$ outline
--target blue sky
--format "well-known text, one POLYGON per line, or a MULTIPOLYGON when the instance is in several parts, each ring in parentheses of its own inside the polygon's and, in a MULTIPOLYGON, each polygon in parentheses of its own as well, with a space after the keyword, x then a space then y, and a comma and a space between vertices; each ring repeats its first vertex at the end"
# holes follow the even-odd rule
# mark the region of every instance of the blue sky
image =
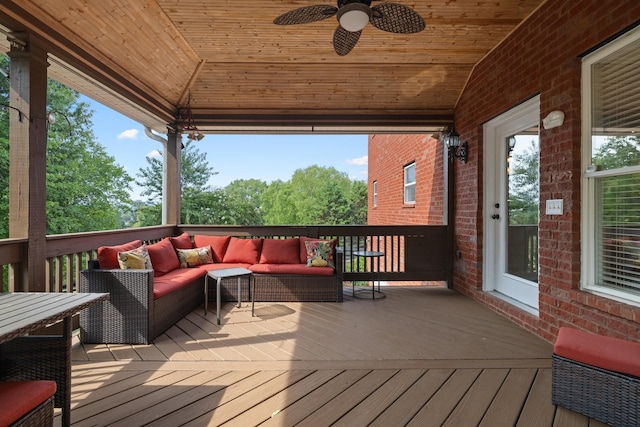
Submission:
MULTIPOLYGON (((195 143, 199 151, 206 156, 209 163, 218 174, 211 178, 210 185, 214 187, 223 187, 237 179, 258 179, 268 182, 279 179, 285 181, 290 179, 295 170, 314 165, 334 168, 347 174, 351 179, 367 180, 367 135, 218 135, 212 134, 195 143)), ((158 150, 162 149, 161 143, 151 139, 146 136, 142 125, 84 96, 80 99, 90 104, 90 108, 94 110, 93 121, 94 130, 97 140, 116 161, 120 165, 134 178, 140 168, 147 166, 146 156, 158 155, 158 150)), ((138 198, 139 189, 134 186, 134 198, 138 198)))

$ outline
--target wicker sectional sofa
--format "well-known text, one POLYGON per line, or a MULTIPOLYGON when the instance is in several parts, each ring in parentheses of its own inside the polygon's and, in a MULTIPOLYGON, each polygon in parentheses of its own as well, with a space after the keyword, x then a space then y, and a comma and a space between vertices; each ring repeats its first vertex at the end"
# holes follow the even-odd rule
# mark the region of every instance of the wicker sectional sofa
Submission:
MULTIPOLYGON (((81 271, 80 292, 110 292, 110 300, 82 311, 80 317, 80 334, 82 342, 148 344, 187 314, 203 303, 205 276, 210 270, 237 267, 247 268, 253 272, 256 301, 342 302, 342 251, 330 242, 329 266, 310 260, 307 248, 317 244, 327 245, 328 241, 303 237, 282 239, 240 238, 225 236, 183 235, 166 238, 154 244, 144 245, 139 240, 120 246, 98 248, 97 267, 81 271), (132 269, 121 269, 118 258, 122 254, 143 246, 148 253, 152 268, 132 269), (208 251, 211 257, 203 256, 208 251)), ((221 281, 221 301, 237 301, 237 282, 234 277, 221 281)), ((241 299, 247 301, 251 298, 248 280, 241 288, 241 299)), ((209 292, 209 300, 215 300, 215 292, 209 292)))

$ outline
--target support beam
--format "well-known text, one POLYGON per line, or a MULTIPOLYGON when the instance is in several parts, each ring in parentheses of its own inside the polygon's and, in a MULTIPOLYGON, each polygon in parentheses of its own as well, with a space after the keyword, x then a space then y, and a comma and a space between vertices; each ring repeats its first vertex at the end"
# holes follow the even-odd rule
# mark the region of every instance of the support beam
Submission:
POLYGON ((445 269, 447 277, 447 288, 454 289, 454 256, 456 248, 455 239, 455 175, 454 162, 449 161, 449 151, 446 144, 442 143, 443 165, 443 177, 445 180, 445 198, 446 202, 445 219, 447 226, 447 236, 445 240, 445 250, 447 255, 445 258, 445 269))
POLYGON ((181 220, 181 149, 182 145, 181 138, 181 134, 169 128, 167 135, 168 137, 164 153, 163 194, 163 213, 162 224, 180 224, 181 220))
POLYGON ((27 252, 21 267, 16 273, 10 286, 17 291, 46 291, 46 159, 47 135, 46 107, 47 89, 47 53, 39 39, 31 35, 16 35, 17 41, 11 39, 10 62, 10 130, 9 135, 10 151, 9 220, 9 238, 28 238, 27 252))

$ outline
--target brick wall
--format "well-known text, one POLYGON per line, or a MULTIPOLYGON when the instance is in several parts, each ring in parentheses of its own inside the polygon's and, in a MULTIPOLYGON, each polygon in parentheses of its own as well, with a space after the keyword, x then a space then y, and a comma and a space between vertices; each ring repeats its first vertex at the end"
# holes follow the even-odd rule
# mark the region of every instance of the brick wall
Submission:
MULTIPOLYGON (((445 223, 443 216, 445 211, 443 165, 444 150, 441 143, 429 135, 370 135, 368 143, 369 162, 368 167, 369 196, 368 207, 368 225, 391 225, 395 224, 412 225, 439 225, 445 223), (404 166, 413 162, 416 166, 416 204, 404 204, 404 166), (373 205, 373 181, 377 181, 378 195, 376 208, 373 205)), ((441 286, 442 282, 419 282, 409 281, 397 283, 404 286, 417 285, 432 285, 441 286)), ((401 261, 405 255, 402 250, 399 254, 401 261)))
POLYGON ((426 135, 392 135, 370 135, 368 143, 369 164, 368 169, 369 193, 368 210, 368 225, 391 225, 395 224, 418 225, 429 224, 433 225, 444 224, 444 206, 443 149, 438 140, 426 135), (413 162, 416 166, 416 204, 404 204, 404 166, 413 162), (373 206, 373 181, 377 181, 378 197, 377 207, 373 206))
POLYGON ((636 340, 640 339, 640 312, 637 308, 579 290, 580 260, 581 97, 580 93, 581 55, 640 20, 640 2, 633 0, 606 2, 599 0, 549 0, 503 42, 477 65, 456 107, 456 129, 469 144, 470 156, 467 164, 456 165, 455 224, 456 228, 455 245, 465 255, 454 263, 456 288, 553 343, 560 326, 571 325, 585 330, 636 340), (561 216, 540 215, 539 232, 539 313, 537 318, 482 292, 482 225, 484 208, 482 204, 482 124, 537 94, 541 95, 541 118, 553 110, 561 110, 566 114, 563 126, 548 130, 540 129, 540 200, 564 199, 565 213, 561 216))

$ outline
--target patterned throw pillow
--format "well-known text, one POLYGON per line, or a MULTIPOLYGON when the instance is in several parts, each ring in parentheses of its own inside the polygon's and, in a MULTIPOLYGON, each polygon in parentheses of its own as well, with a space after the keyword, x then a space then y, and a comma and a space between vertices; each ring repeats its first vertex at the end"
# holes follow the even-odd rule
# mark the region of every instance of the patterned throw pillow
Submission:
POLYGON ((306 267, 334 267, 333 251, 331 242, 322 240, 313 240, 311 241, 305 241, 305 245, 307 250, 307 260, 306 267))
POLYGON ((118 252, 118 259, 119 265, 121 269, 152 269, 152 264, 148 252, 147 248, 144 246, 143 246, 124 252, 118 252))
POLYGON ((176 249, 180 263, 180 268, 194 267, 199 265, 206 264, 213 264, 212 251, 211 246, 206 246, 198 248, 190 249, 176 249))

